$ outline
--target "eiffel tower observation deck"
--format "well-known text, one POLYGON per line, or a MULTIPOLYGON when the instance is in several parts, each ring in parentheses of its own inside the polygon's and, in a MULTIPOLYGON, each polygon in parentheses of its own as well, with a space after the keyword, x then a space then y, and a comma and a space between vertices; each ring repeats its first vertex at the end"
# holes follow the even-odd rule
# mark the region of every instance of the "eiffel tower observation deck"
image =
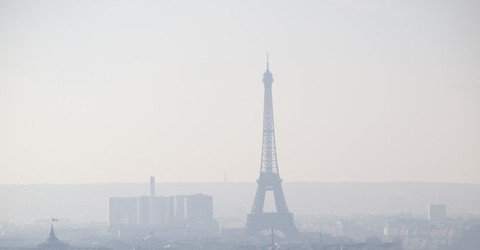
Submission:
POLYGON ((247 217, 247 222, 246 226, 247 232, 250 236, 256 235, 263 231, 274 229, 280 231, 288 237, 293 237, 297 235, 298 231, 293 220, 293 214, 289 212, 281 184, 282 180, 279 175, 275 140, 274 119, 272 92, 273 75, 270 71, 269 66, 268 53, 267 56, 267 68, 263 75, 264 91, 263 138, 262 143, 262 152, 259 176, 257 189, 251 212, 247 217), (266 192, 273 192, 276 210, 275 212, 264 212, 266 192))

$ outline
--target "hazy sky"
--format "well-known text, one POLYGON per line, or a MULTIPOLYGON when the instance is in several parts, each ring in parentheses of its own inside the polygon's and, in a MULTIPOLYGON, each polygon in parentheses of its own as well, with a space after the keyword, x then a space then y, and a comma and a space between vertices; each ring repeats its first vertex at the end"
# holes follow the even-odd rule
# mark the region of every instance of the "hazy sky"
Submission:
POLYGON ((285 181, 439 181, 480 183, 480 1, 422 1, 357 1, 59 1, 0 1, 0 183, 41 183, 146 182, 151 174, 159 181, 221 181, 225 172, 229 181, 254 181, 258 176, 261 148, 263 89, 261 77, 265 69, 265 53, 270 51, 274 85, 274 105, 280 174, 285 181))

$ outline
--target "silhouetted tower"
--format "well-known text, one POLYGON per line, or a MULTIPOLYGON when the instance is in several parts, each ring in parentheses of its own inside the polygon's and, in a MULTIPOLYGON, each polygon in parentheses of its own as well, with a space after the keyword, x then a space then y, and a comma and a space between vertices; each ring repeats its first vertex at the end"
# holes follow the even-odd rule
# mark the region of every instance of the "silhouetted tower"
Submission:
POLYGON ((247 224, 246 226, 248 235, 255 235, 262 231, 270 229, 276 229, 282 232, 287 236, 294 236, 299 233, 293 221, 293 215, 289 211, 286 202, 281 184, 282 181, 279 174, 276 151, 274 125, 274 118, 272 96, 272 88, 273 78, 269 68, 268 53, 267 55, 267 69, 263 75, 264 91, 264 109, 263 132, 262 150, 261 163, 259 177, 257 181, 258 185, 251 213, 247 217, 247 224), (275 202, 276 212, 264 212, 265 197, 267 191, 273 192, 275 202))
POLYGON ((52 223, 50 229, 49 237, 47 238, 45 242, 38 244, 37 248, 35 249, 48 250, 59 250, 70 249, 69 244, 58 239, 58 238, 55 233, 53 223, 58 220, 54 218, 52 218, 52 223))

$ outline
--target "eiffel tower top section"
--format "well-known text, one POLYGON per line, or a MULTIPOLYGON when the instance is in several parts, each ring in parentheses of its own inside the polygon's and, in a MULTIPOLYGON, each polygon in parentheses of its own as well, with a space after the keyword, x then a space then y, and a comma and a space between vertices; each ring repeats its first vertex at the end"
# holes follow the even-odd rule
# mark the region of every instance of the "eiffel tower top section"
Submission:
POLYGON ((263 82, 265 86, 265 88, 271 88, 273 81, 273 76, 269 69, 269 56, 267 52, 267 59, 266 70, 263 75, 263 82))
POLYGON ((267 55, 267 67, 265 73, 263 74, 264 92, 264 113, 263 128, 262 149, 262 153, 260 173, 274 173, 278 175, 278 168, 275 139, 274 122, 273 102, 272 97, 272 90, 273 76, 269 68, 269 64, 268 53, 267 55))

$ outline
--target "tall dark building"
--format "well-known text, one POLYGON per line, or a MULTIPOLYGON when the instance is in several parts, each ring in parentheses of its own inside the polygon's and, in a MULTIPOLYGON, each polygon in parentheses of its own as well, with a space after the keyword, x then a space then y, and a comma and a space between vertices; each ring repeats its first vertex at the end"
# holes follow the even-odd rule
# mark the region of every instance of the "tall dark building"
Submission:
POLYGON ((262 152, 260 171, 259 177, 257 181, 258 185, 251 213, 247 217, 247 223, 246 227, 248 235, 254 235, 266 230, 275 229, 280 231, 288 237, 297 235, 298 231, 293 220, 293 214, 289 212, 286 202, 281 184, 282 180, 279 175, 278 165, 276 151, 274 124, 274 119, 272 95, 272 90, 273 76, 269 69, 268 54, 267 56, 267 69, 263 75, 264 91, 264 106, 262 152), (264 212, 265 198, 267 192, 273 192, 275 202, 276 212, 264 212))

